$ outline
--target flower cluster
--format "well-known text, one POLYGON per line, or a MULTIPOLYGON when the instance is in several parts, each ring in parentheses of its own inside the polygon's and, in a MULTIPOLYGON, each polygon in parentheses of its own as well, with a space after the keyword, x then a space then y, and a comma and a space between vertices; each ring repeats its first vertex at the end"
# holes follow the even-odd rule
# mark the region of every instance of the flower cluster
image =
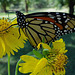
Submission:
POLYGON ((26 55, 22 55, 21 58, 25 63, 21 63, 19 64, 20 68, 19 66, 19 71, 22 73, 32 73, 29 75, 65 75, 65 67, 67 63, 67 61, 68 57, 64 54, 69 50, 65 50, 65 42, 64 44, 63 39, 59 39, 61 40, 58 40, 54 42, 53 41, 51 45, 53 45, 51 47, 48 45, 44 43, 39 43, 37 47, 39 50, 40 48, 40 46, 41 44, 43 49, 42 54, 42 58, 39 59, 31 56, 26 55))

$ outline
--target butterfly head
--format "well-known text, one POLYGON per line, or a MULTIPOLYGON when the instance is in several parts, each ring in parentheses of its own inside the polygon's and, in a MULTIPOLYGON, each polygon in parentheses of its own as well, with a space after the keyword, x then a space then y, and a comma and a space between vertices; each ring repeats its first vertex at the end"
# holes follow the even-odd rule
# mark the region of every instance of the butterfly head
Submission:
POLYGON ((24 28, 25 26, 25 22, 26 24, 25 20, 26 18, 24 14, 19 11, 16 11, 17 18, 18 26, 19 24, 20 28, 24 28))

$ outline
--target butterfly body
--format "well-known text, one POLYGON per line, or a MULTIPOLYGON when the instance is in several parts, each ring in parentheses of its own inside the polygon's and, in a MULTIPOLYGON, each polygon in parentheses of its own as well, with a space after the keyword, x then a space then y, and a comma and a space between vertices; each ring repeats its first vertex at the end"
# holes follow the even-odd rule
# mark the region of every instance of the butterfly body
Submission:
POLYGON ((45 38, 45 42, 47 42, 47 43, 60 37, 60 36, 74 32, 75 32, 75 16, 70 14, 65 13, 53 12, 42 12, 34 13, 26 15, 25 15, 22 13, 18 11, 16 12, 17 16, 17 20, 18 24, 19 25, 22 30, 23 28, 23 30, 25 34, 29 39, 30 43, 34 46, 38 46, 36 45, 41 42, 43 39, 44 38, 45 38))

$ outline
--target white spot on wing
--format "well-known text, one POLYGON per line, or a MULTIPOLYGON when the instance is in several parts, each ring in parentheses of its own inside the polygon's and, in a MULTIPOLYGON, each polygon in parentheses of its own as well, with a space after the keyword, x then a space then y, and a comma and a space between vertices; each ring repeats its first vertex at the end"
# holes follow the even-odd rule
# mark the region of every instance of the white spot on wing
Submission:
POLYGON ((60 17, 60 15, 55 15, 58 17, 60 17))
POLYGON ((61 24, 63 23, 61 21, 57 21, 61 24))
POLYGON ((59 20, 61 20, 61 18, 56 18, 59 20))
POLYGON ((66 16, 63 16, 63 18, 66 18, 66 16))
POLYGON ((21 19, 23 18, 21 17, 20 17, 21 19))
POLYGON ((48 23, 48 21, 45 21, 45 23, 48 23))
POLYGON ((28 23, 25 24, 28 25, 28 23))
POLYGON ((57 11, 56 14, 59 14, 57 11))
POLYGON ((68 25, 66 25, 65 28, 68 28, 68 25))
POLYGON ((55 24, 52 22, 50 22, 50 24, 55 24))
POLYGON ((62 14, 65 15, 65 13, 62 14))
POLYGON ((23 26, 25 25, 24 23, 23 26))
POLYGON ((43 20, 41 19, 36 19, 39 20, 43 20))

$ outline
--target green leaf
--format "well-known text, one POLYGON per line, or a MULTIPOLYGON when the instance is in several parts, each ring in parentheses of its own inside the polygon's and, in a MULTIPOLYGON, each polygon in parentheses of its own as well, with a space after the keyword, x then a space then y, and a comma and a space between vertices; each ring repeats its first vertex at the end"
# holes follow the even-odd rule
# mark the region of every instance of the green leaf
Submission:
POLYGON ((31 55, 29 56, 34 55, 33 52, 34 51, 32 51, 26 54, 27 55, 31 55))
POLYGON ((38 58, 42 58, 43 56, 43 55, 34 49, 33 48, 33 52, 38 58))

